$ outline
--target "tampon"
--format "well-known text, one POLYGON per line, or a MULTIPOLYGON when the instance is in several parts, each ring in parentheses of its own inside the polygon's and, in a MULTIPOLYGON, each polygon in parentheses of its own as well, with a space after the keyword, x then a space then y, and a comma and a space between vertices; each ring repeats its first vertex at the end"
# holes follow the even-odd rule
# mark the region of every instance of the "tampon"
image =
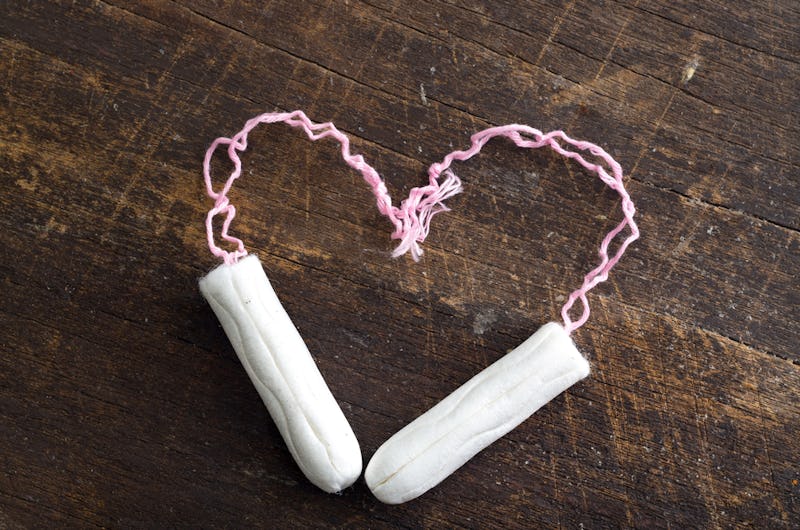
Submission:
POLYGON ((513 429, 549 401, 590 373, 589 363, 578 351, 566 331, 558 323, 548 323, 518 347, 485 369, 393 436, 380 447, 368 464, 365 474, 367 484, 375 496, 384 503, 397 504, 416 498, 443 480, 480 451, 513 429))
POLYGON ((349 424, 321 375, 304 342, 277 297, 257 257, 251 255, 231 265, 222 264, 199 281, 200 289, 221 323, 237 355, 275 422, 290 452, 306 477, 325 492, 337 492, 351 485, 361 473, 362 461, 359 445, 349 424))

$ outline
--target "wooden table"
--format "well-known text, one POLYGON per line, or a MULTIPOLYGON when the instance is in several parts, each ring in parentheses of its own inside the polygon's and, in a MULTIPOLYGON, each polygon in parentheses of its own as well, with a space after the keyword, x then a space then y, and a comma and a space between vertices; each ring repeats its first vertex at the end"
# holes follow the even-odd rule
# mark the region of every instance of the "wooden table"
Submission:
MULTIPOLYGON (((468 0, 303 2, 111 1, 90 2, 3 2, 0 6, 0 203, 2 303, 0 307, 0 527, 288 527, 659 528, 800 528, 800 280, 800 104, 800 9, 790 0, 762 4, 738 1, 481 2, 468 0), (383 506, 361 480, 340 495, 324 494, 302 477, 196 284, 218 262, 206 249, 203 219, 211 203, 202 187, 201 160, 212 139, 233 134, 256 113, 298 108, 317 121, 332 120, 380 172, 396 202, 427 179, 426 168, 485 127, 515 122, 599 143, 622 164, 643 235, 590 297, 593 318, 573 335, 594 372, 421 498, 400 506, 383 506)), ((559 314, 565 297, 597 262, 596 249, 604 233, 621 219, 618 199, 595 176, 550 151, 515 149, 509 141, 495 140, 476 159, 454 166, 466 187, 433 222, 422 261, 391 259, 390 227, 358 173, 342 163, 334 141, 309 142, 299 131, 275 124, 252 132, 243 176, 230 194, 240 213, 232 229, 261 260, 359 439, 365 462, 388 437, 559 314)), ((213 166, 219 176, 231 168, 220 155, 213 166)))

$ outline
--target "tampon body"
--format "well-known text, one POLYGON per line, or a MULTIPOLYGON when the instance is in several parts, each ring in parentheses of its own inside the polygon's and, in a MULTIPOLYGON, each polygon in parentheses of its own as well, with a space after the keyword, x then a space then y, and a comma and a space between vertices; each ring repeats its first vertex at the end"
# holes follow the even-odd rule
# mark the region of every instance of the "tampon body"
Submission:
POLYGON ((221 323, 241 362, 275 422, 293 457, 307 478, 325 492, 337 492, 351 485, 361 473, 362 459, 359 446, 350 426, 322 377, 304 342, 277 297, 257 257, 251 255, 231 265, 222 264, 199 281, 200 289, 221 323))
POLYGON ((443 480, 480 451, 511 430, 556 396, 590 373, 589 363, 578 351, 566 331, 557 323, 548 323, 518 347, 482 371, 436 405, 397 433, 382 445, 371 459, 365 471, 366 482, 376 497, 384 503, 397 504, 416 498, 443 480))

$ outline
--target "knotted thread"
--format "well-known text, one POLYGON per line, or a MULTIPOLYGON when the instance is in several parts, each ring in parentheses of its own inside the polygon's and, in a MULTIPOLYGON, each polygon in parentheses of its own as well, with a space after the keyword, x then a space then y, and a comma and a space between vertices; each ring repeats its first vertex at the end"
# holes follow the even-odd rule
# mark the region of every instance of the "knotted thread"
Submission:
POLYGON ((428 236, 431 218, 437 213, 449 210, 442 201, 462 191, 461 180, 449 169, 454 160, 465 161, 476 155, 491 138, 501 136, 509 138, 518 146, 524 148, 549 147, 561 155, 575 160, 588 170, 597 174, 604 183, 619 194, 622 204, 623 220, 604 237, 599 250, 600 264, 585 275, 582 286, 571 293, 561 310, 565 330, 570 333, 584 324, 590 315, 587 293, 598 284, 606 280, 609 272, 619 260, 629 245, 639 237, 639 230, 634 220, 635 208, 623 184, 623 173, 620 165, 600 147, 590 142, 574 140, 560 130, 544 133, 529 126, 514 124, 489 128, 474 134, 469 149, 454 151, 429 167, 429 182, 427 186, 414 188, 398 208, 393 205, 385 184, 376 170, 367 163, 361 155, 351 155, 349 138, 329 122, 319 124, 312 122, 300 109, 289 113, 265 113, 247 121, 243 129, 231 138, 220 137, 213 141, 205 155, 203 166, 205 182, 208 194, 216 202, 206 217, 207 240, 211 252, 231 265, 247 254, 243 242, 228 232, 236 211, 227 195, 234 181, 241 175, 242 165, 237 152, 247 149, 247 137, 250 131, 261 123, 283 122, 293 127, 301 127, 312 141, 330 136, 340 143, 342 157, 347 164, 361 173, 375 195, 379 211, 391 220, 395 228, 391 238, 401 240, 393 254, 394 258, 410 251, 414 260, 418 261, 423 252, 419 244, 428 236), (211 158, 219 145, 227 145, 228 156, 234 164, 234 169, 220 192, 215 192, 211 183, 210 168, 211 158), (213 232, 213 218, 221 214, 225 215, 221 233, 222 238, 236 246, 236 250, 229 252, 216 245, 213 232), (601 165, 587 161, 581 153, 563 148, 560 141, 598 157, 611 168, 611 174, 601 165), (610 257, 608 250, 611 242, 628 226, 630 233, 620 244, 616 252, 610 257), (579 298, 583 307, 582 315, 574 322, 568 314, 579 298))
POLYGON ((431 218, 437 213, 448 210, 443 201, 461 191, 461 182, 452 172, 444 171, 444 180, 439 182, 440 172, 430 172, 429 185, 422 187, 415 187, 399 207, 394 206, 385 184, 376 170, 365 161, 362 155, 350 153, 350 139, 330 122, 314 123, 300 110, 287 113, 265 113, 248 120, 242 130, 231 138, 221 137, 214 140, 206 152, 203 167, 207 193, 216 202, 206 217, 206 229, 209 248, 214 255, 220 257, 228 264, 234 263, 247 254, 243 241, 229 234, 229 228, 237 212, 227 196, 234 181, 241 176, 242 164, 238 152, 247 149, 247 138, 250 131, 261 123, 283 122, 293 127, 301 127, 312 141, 330 136, 340 143, 343 160, 351 167, 359 171, 370 186, 376 198, 378 210, 393 223, 395 229, 391 237, 401 241, 393 253, 394 258, 410 251, 414 260, 418 261, 423 252, 419 244, 428 236, 431 218), (214 191, 211 180, 210 167, 213 154, 220 145, 228 145, 227 154, 235 167, 220 192, 214 191), (225 216, 221 233, 223 239, 235 245, 236 250, 229 252, 216 245, 213 230, 213 218, 221 214, 225 216))

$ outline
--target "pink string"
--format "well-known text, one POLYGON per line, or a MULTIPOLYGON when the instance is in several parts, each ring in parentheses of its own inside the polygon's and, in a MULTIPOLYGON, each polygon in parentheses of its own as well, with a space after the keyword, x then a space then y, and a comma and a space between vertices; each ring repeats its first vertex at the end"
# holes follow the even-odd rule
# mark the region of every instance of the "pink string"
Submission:
POLYGON ((491 138, 502 136, 509 138, 518 146, 524 148, 538 148, 547 146, 563 156, 576 160, 589 171, 595 172, 604 183, 620 195, 622 202, 623 220, 605 236, 599 248, 600 264, 586 275, 580 288, 571 293, 561 310, 565 330, 569 333, 580 327, 588 320, 590 313, 587 293, 598 284, 606 280, 609 272, 619 260, 629 245, 639 237, 639 230, 634 220, 635 207, 623 184, 623 173, 620 165, 600 147, 589 142, 574 140, 559 130, 544 134, 533 128, 523 125, 511 124, 487 129, 472 135, 470 148, 462 151, 455 151, 445 156, 441 163, 433 164, 428 172, 432 175, 437 175, 444 171, 448 171, 453 160, 465 161, 477 154, 491 138), (611 168, 611 176, 603 166, 589 162, 580 153, 568 150, 561 146, 559 139, 566 143, 600 158, 611 168), (608 250, 610 243, 626 226, 630 226, 630 233, 622 242, 614 255, 609 257, 608 250), (580 318, 573 322, 568 313, 577 299, 581 300, 584 309, 580 318), (521 133, 529 135, 534 139, 524 139, 521 133))
POLYGON ((410 251, 414 260, 418 261, 423 252, 419 244, 428 236, 431 218, 437 213, 449 210, 442 202, 461 191, 461 181, 449 168, 454 160, 465 161, 476 155, 491 138, 502 136, 509 138, 518 146, 524 148, 549 147, 561 155, 575 160, 588 170, 597 174, 604 183, 620 195, 624 219, 604 237, 599 250, 600 264, 586 275, 580 288, 572 292, 561 310, 565 330, 570 333, 584 324, 591 314, 586 294, 598 284, 607 280, 609 272, 619 260, 629 245, 639 237, 639 230, 634 220, 635 207, 623 185, 623 173, 619 164, 600 147, 589 142, 574 140, 559 130, 544 134, 536 129, 523 125, 513 124, 485 129, 472 135, 470 149, 454 151, 445 156, 442 162, 432 164, 429 169, 429 182, 427 186, 413 188, 400 207, 393 206, 385 184, 375 169, 365 162, 362 155, 351 155, 349 138, 329 122, 319 124, 311 121, 302 111, 297 110, 289 113, 265 113, 247 121, 243 129, 231 138, 220 137, 213 141, 205 154, 203 169, 208 195, 216 202, 206 217, 207 240, 211 252, 231 265, 247 254, 243 242, 229 233, 230 224, 235 216, 235 210, 227 195, 234 181, 241 175, 242 165, 237 152, 247 149, 247 137, 250 131, 261 123, 283 122, 293 127, 301 127, 312 141, 331 136, 341 145, 341 154, 347 164, 361 173, 375 195, 379 211, 390 219, 395 228, 392 237, 401 241, 393 253, 394 258, 410 251), (220 192, 215 192, 211 183, 210 168, 211 158, 219 145, 228 145, 228 157, 234 164, 234 169, 220 192), (225 214, 220 237, 236 246, 236 250, 229 252, 216 245, 213 230, 213 217, 225 214), (605 162, 611 169, 611 176, 603 166, 587 161, 580 152, 564 149, 559 140, 582 151, 587 151, 605 162), (610 244, 628 225, 630 233, 611 257, 608 252, 610 244), (584 309, 578 321, 572 321, 568 313, 579 298, 584 309))
POLYGON ((385 184, 376 170, 366 162, 360 154, 355 155, 350 152, 350 142, 348 137, 337 129, 332 123, 314 123, 300 110, 287 113, 266 113, 248 120, 242 130, 231 138, 220 137, 214 140, 206 152, 203 165, 204 178, 208 195, 215 201, 214 206, 207 214, 206 227, 208 246, 214 255, 223 259, 226 264, 234 263, 247 254, 242 240, 229 234, 229 229, 236 212, 227 195, 233 183, 241 175, 242 164, 237 152, 247 149, 247 137, 250 131, 262 123, 283 122, 293 127, 301 127, 312 141, 331 136, 341 145, 341 154, 347 164, 361 173, 375 195, 379 211, 390 219, 395 229, 391 237, 402 240, 393 253, 394 258, 410 251, 414 260, 418 261, 423 252, 419 244, 428 236, 431 218, 437 213, 448 210, 443 201, 461 191, 461 182, 452 172, 446 171, 442 182, 437 181, 441 172, 431 172, 428 186, 412 188, 409 197, 398 207, 393 206, 385 184), (214 191, 210 173, 211 158, 219 145, 227 145, 228 156, 235 166, 220 192, 214 191), (213 219, 218 215, 225 215, 221 233, 221 238, 235 245, 236 250, 229 252, 216 245, 213 230, 213 219))

